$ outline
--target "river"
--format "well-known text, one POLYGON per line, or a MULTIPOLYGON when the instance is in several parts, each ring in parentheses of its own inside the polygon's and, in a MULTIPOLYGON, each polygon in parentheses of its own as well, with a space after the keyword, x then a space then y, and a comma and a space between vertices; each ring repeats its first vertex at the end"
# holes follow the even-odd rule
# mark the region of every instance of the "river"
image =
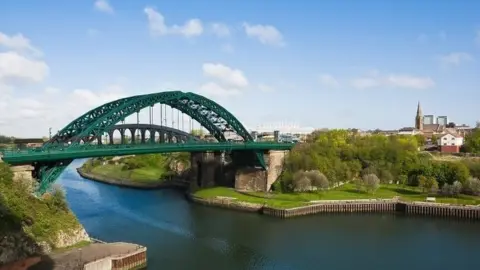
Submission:
POLYGON ((110 242, 121 241, 137 243, 148 247, 148 269, 324 269, 340 270, 345 269, 385 269, 394 270, 415 269, 426 270, 430 269, 479 268, 478 256, 480 249, 480 223, 393 215, 340 215, 324 216, 320 215, 284 220, 253 214, 235 212, 191 204, 185 200, 182 193, 172 190, 160 190, 150 191, 122 188, 86 180, 79 176, 74 169, 84 162, 78 159, 64 172, 59 181, 66 190, 69 205, 91 236, 110 242))

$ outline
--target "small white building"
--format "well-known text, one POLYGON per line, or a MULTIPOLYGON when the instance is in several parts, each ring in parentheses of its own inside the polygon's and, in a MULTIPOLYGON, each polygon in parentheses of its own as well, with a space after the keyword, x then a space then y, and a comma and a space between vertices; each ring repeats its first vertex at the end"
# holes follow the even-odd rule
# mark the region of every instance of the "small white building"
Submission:
POLYGON ((448 133, 447 133, 443 135, 438 139, 437 144, 440 148, 441 152, 457 153, 460 151, 460 147, 462 146, 464 142, 464 138, 462 136, 454 134, 448 133))

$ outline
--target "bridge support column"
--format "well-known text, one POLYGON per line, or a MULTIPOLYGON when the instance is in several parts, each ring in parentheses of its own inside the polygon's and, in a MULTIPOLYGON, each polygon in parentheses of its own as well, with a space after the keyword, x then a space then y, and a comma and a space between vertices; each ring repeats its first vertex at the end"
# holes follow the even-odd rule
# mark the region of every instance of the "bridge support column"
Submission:
POLYGON ((10 168, 13 173, 13 181, 21 182, 22 183, 27 184, 27 186, 32 189, 29 191, 33 191, 34 187, 35 180, 33 177, 34 166, 28 165, 24 165, 20 166, 11 166, 10 168))
POLYGON ((260 168, 250 167, 243 166, 237 169, 235 176, 235 189, 245 191, 270 191, 272 185, 278 178, 283 170, 284 160, 285 156, 288 151, 270 151, 264 155, 267 166, 267 171, 260 168))
POLYGON ((191 190, 195 190, 201 187, 200 179, 201 175, 202 153, 194 152, 193 151, 190 155, 190 174, 189 178, 190 182, 190 188, 191 190))

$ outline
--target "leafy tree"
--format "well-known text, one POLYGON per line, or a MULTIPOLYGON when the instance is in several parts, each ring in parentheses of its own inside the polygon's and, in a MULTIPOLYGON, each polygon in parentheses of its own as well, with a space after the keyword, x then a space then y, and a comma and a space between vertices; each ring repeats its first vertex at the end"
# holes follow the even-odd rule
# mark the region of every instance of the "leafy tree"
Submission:
POLYGON ((449 122, 446 126, 448 128, 455 128, 456 126, 457 125, 453 122, 449 122))
POLYGON ((357 191, 361 191, 364 183, 362 178, 355 178, 354 181, 355 186, 357 191))
POLYGON ((452 186, 452 194, 456 196, 457 195, 462 191, 463 187, 462 183, 458 181, 455 181, 452 186))
POLYGON ((408 180, 408 176, 403 174, 401 176, 400 174, 397 178, 398 183, 401 185, 406 185, 408 180))
POLYGON ((191 135, 199 137, 203 137, 205 134, 204 130, 202 129, 192 129, 190 133, 191 135))
POLYGON ((422 175, 418 177, 419 185, 422 189, 424 193, 426 191, 430 192, 435 191, 438 189, 438 183, 435 178, 431 176, 426 176, 422 175))
POLYGON ((379 188, 380 184, 380 179, 374 174, 368 174, 363 177, 364 186, 365 186, 367 192, 371 193, 375 193, 375 191, 379 188))
POLYGON ((380 179, 382 183, 387 184, 391 183, 393 180, 393 176, 390 171, 386 170, 382 170, 380 174, 380 179))
POLYGON ((449 196, 453 194, 453 186, 448 184, 444 184, 441 189, 441 193, 445 195, 449 196))
POLYGON ((480 128, 476 128, 473 132, 465 137, 465 141, 464 146, 466 151, 470 153, 480 153, 480 128))
POLYGON ((465 185, 465 189, 469 192, 476 195, 480 194, 480 181, 478 178, 474 178, 472 177, 467 181, 465 185))
POLYGON ((426 140, 424 136, 420 134, 415 134, 417 135, 414 135, 415 140, 416 140, 418 145, 420 146, 424 146, 426 144, 426 140))
POLYGON ((307 176, 305 173, 305 172, 300 171, 296 173, 293 178, 293 183, 294 191, 303 192, 312 190, 311 189, 311 181, 307 176))
POLYGON ((311 185, 317 188, 317 189, 324 190, 328 189, 329 185, 329 182, 327 178, 324 174, 317 170, 313 171, 310 171, 305 173, 308 178, 310 179, 311 183, 311 185))

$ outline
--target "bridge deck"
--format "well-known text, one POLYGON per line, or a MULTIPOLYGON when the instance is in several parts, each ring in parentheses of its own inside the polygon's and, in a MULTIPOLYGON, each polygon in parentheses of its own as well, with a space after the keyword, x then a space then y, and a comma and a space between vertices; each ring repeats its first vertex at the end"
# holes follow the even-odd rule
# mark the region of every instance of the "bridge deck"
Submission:
POLYGON ((279 150, 289 150, 295 145, 290 143, 254 142, 239 143, 229 142, 214 143, 208 142, 202 142, 198 143, 191 142, 175 144, 171 143, 165 144, 139 144, 117 145, 78 145, 66 146, 60 145, 53 147, 45 148, 39 148, 15 151, 3 151, 3 160, 8 163, 13 165, 45 161, 68 160, 83 158, 114 156, 133 155, 159 153, 180 152, 197 152, 220 151, 246 151, 251 150, 256 151, 279 150))

